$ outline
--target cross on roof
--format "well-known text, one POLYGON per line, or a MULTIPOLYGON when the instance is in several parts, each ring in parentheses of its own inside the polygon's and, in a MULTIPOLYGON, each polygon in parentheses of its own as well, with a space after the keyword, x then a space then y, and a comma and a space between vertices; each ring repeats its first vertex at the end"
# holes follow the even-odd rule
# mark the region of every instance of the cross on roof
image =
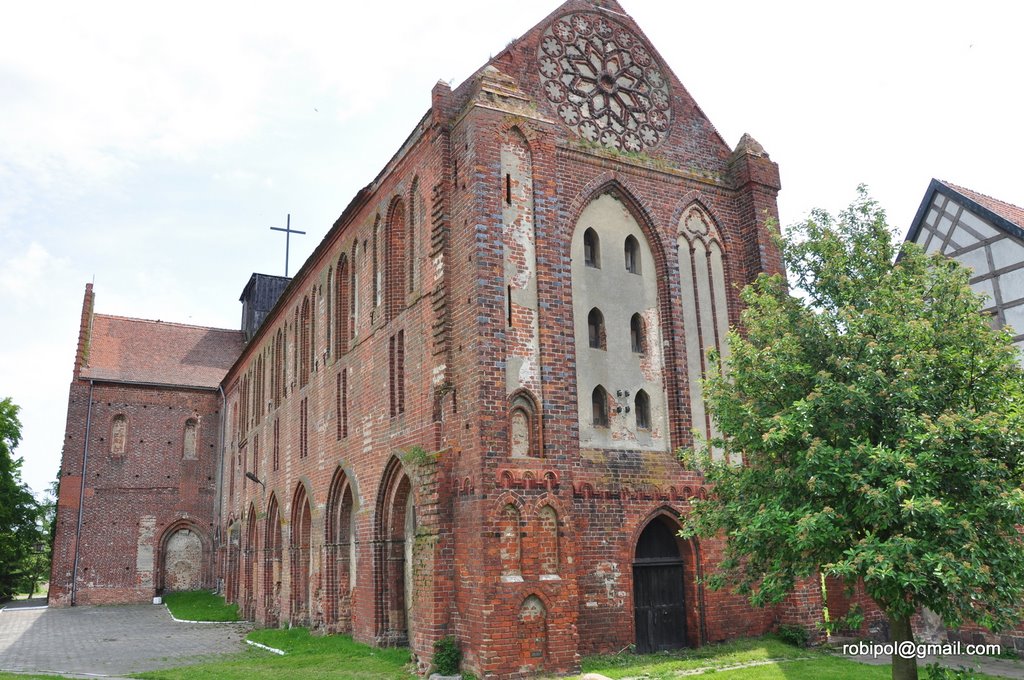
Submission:
POLYGON ((290 236, 292 233, 304 235, 307 232, 290 229, 290 214, 287 214, 286 228, 270 227, 271 230, 281 231, 286 233, 286 249, 285 272, 284 277, 288 277, 289 254, 290 246, 290 236))

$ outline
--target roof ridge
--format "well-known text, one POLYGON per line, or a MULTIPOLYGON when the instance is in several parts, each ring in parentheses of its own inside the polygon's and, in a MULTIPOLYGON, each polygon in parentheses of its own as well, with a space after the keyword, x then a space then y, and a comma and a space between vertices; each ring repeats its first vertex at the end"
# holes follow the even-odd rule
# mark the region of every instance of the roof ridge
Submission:
MULTIPOLYGON (((975 190, 944 180, 938 180, 939 182, 956 191, 967 195, 969 198, 973 196, 979 197, 1007 207, 1014 211, 1024 213, 1024 207, 1019 206, 1009 202, 992 196, 979 191, 975 190)), ((1005 219, 1011 219, 1006 215, 1002 215, 1005 219)), ((1024 228, 1024 224, 1020 224, 1021 227, 1024 228)))
POLYGON ((148 319, 111 314, 99 313, 95 313, 94 317, 101 317, 111 319, 151 324, 159 324, 169 326, 218 331, 233 333, 242 333, 241 330, 204 325, 192 324, 171 321, 148 319))

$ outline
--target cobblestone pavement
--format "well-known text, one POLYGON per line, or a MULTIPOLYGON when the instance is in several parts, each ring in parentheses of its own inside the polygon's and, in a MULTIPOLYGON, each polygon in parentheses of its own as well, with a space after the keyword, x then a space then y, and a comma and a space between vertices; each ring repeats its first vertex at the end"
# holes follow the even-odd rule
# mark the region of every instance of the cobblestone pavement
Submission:
POLYGON ((208 623, 177 623, 163 605, 130 605, 126 606, 83 607, 52 609, 6 608, 0 612, 0 671, 51 672, 109 677, 197 662, 216 655, 241 652, 245 647, 244 638, 251 626, 244 624, 208 623))

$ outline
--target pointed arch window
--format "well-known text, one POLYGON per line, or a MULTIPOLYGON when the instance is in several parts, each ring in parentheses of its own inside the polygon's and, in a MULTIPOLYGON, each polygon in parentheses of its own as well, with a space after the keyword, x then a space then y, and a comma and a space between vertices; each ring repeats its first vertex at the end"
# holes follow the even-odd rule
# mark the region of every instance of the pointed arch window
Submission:
POLYGON ((608 418, 608 398, 606 390, 600 384, 592 391, 592 423, 594 427, 608 427, 609 423, 608 418))
POLYGON ((643 319, 639 313, 634 313, 631 318, 630 323, 630 339, 631 349, 633 353, 642 354, 646 352, 645 325, 643 319))
POLYGON ((334 288, 334 271, 332 265, 328 270, 326 292, 326 319, 325 323, 326 345, 326 356, 330 356, 332 351, 332 327, 334 324, 333 307, 332 307, 334 288))
POLYGON ((625 240, 624 245, 624 260, 626 272, 637 274, 641 274, 641 260, 639 243, 633 235, 629 235, 625 240))
POLYGON ((587 267, 600 268, 600 240, 595 230, 589 227, 584 233, 583 241, 584 245, 584 262, 587 267))
POLYGON ((651 429, 651 412, 650 399, 645 390, 641 389, 636 393, 634 407, 637 428, 647 430, 651 429))
POLYGON ((300 386, 304 386, 309 382, 309 378, 311 359, 311 313, 309 297, 305 297, 302 304, 301 311, 301 335, 299 340, 301 357, 299 363, 299 380, 300 386))
POLYGON ((589 347, 596 349, 606 350, 607 346, 604 317, 601 311, 595 307, 588 313, 588 337, 589 347))

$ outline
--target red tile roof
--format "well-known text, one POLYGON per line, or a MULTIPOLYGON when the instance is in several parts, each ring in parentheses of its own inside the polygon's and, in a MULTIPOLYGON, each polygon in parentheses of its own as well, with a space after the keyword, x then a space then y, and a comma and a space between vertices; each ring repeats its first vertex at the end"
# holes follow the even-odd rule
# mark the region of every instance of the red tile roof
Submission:
POLYGON ((1008 203, 954 184, 943 180, 938 180, 943 184, 1017 226, 1024 230, 1024 208, 1008 203))
POLYGON ((95 314, 93 318, 86 363, 81 372, 81 378, 137 383, 148 383, 209 388, 216 388, 244 348, 242 331, 193 326, 173 323, 95 314))

